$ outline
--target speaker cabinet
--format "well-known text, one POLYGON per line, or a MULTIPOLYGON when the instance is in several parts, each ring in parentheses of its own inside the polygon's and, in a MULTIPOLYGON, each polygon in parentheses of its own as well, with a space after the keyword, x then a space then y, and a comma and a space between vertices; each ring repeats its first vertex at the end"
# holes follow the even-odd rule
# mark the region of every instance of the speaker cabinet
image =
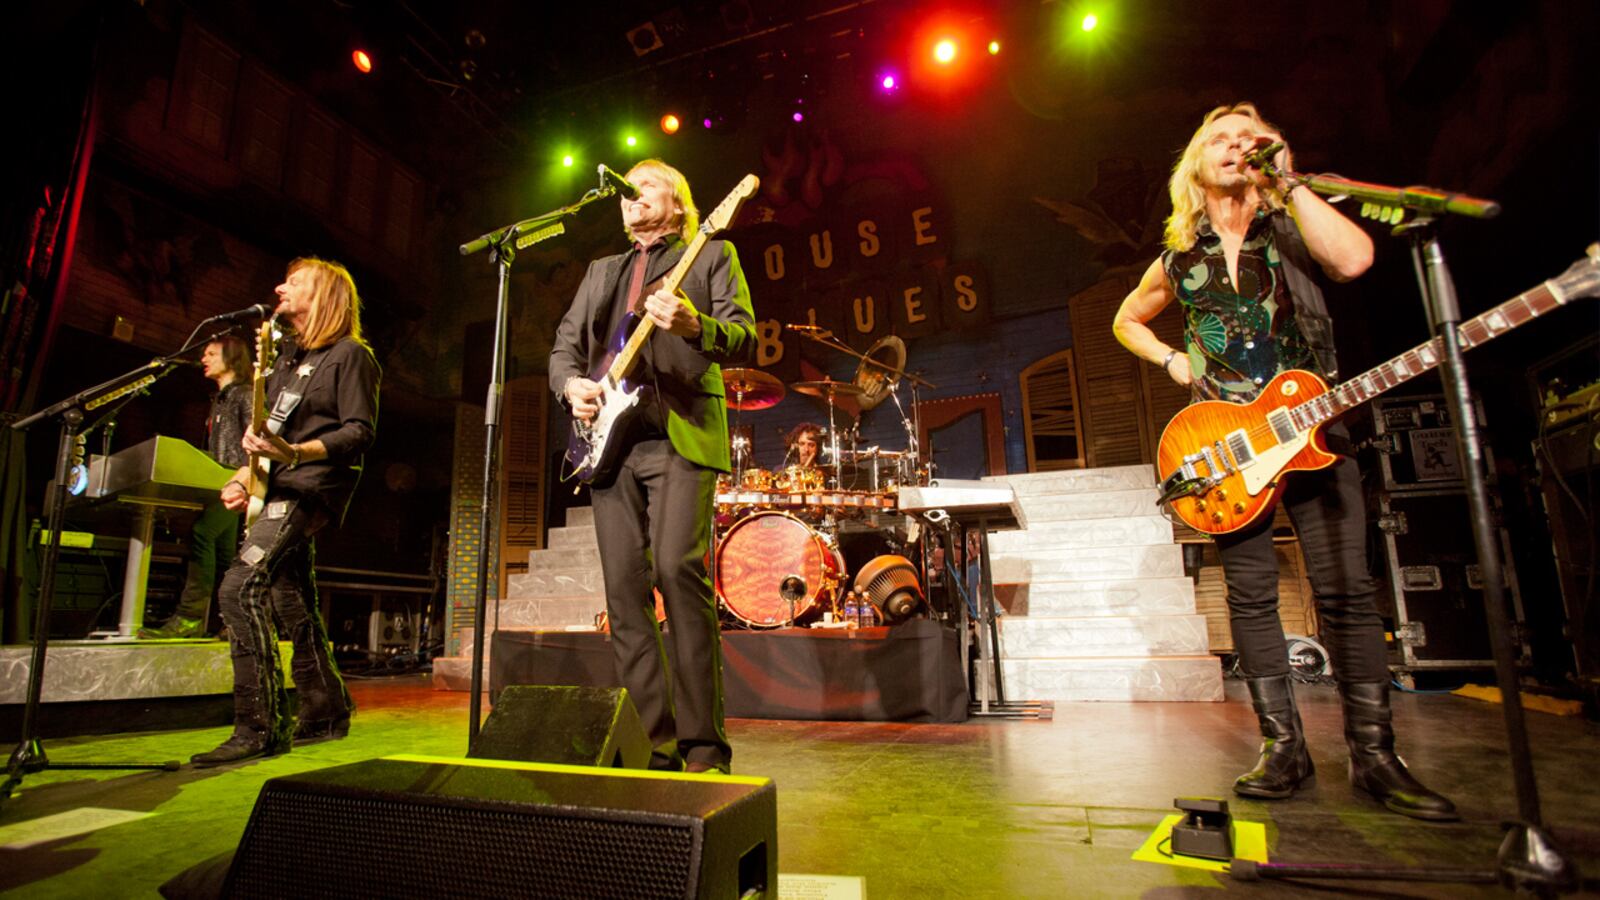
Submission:
POLYGON ((626 689, 543 685, 514 685, 501 690, 467 757, 474 758, 556 763, 574 765, 641 769, 648 768, 652 747, 626 689))
POLYGON ((395 756, 271 779, 263 786, 230 868, 223 893, 227 897, 496 897, 737 898, 753 891, 775 896, 777 864, 776 788, 768 778, 713 776, 415 756, 395 756))

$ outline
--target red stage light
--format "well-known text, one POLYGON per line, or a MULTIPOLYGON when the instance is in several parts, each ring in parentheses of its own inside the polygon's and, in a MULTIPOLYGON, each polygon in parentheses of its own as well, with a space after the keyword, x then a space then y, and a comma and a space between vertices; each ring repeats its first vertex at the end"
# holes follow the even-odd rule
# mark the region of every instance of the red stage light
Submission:
POLYGON ((374 65, 372 57, 364 50, 358 48, 352 52, 351 57, 353 63, 357 70, 365 74, 371 72, 374 65))
POLYGON ((681 121, 677 115, 670 113, 663 115, 660 121, 661 130, 668 135, 673 135, 677 133, 681 126, 681 121))

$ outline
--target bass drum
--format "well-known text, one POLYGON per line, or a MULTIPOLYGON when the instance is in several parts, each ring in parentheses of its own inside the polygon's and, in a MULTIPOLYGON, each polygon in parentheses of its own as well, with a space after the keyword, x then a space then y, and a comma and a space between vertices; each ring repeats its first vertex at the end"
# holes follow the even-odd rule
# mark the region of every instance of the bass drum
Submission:
POLYGON ((817 618, 833 600, 843 578, 843 558, 820 534, 795 517, 783 512, 767 511, 748 516, 729 529, 717 551, 717 592, 729 614, 751 628, 772 628, 817 618))

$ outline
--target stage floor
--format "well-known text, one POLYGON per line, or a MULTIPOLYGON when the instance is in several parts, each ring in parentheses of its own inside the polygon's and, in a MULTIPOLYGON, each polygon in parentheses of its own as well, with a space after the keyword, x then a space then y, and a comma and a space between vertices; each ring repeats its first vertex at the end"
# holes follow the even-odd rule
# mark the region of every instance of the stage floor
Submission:
MULTIPOLYGON (((770 776, 778 788, 780 872, 860 876, 870 898, 1173 896, 1218 889, 1261 896, 1326 897, 1327 890, 1278 884, 1234 884, 1222 875, 1129 859, 1181 795, 1225 795, 1232 779, 1252 760, 1257 741, 1242 684, 1228 681, 1226 703, 1089 703, 1057 705, 1054 721, 972 720, 962 724, 729 720, 736 774, 770 776)), ((14 824, 88 807, 151 813, 147 818, 22 849, 0 849, 0 888, 31 897, 146 896, 178 871, 236 845, 262 783, 270 777, 397 753, 461 756, 466 746, 466 694, 432 691, 422 678, 352 683, 361 708, 349 739, 299 748, 289 755, 230 768, 162 773, 50 772, 30 777, 0 812, 0 845, 19 839, 14 824)), ((1331 687, 1314 686, 1299 694, 1320 778, 1316 786, 1291 800, 1272 803, 1229 798, 1238 819, 1264 822, 1274 861, 1329 861, 1466 866, 1492 862, 1502 821, 1516 812, 1498 707, 1449 695, 1397 695, 1402 752, 1425 782, 1455 798, 1465 817, 1462 823, 1426 824, 1388 813, 1350 790, 1345 778, 1337 699, 1331 687)), ((1591 877, 1600 874, 1600 780, 1593 776, 1593 760, 1600 757, 1600 725, 1529 712, 1546 819, 1591 877)), ((53 761, 184 759, 223 740, 227 728, 46 741, 53 761)), ((1491 888, 1394 884, 1381 886, 1388 896, 1504 896, 1491 888)), ((405 872, 395 872, 396 893, 404 894, 405 872)))

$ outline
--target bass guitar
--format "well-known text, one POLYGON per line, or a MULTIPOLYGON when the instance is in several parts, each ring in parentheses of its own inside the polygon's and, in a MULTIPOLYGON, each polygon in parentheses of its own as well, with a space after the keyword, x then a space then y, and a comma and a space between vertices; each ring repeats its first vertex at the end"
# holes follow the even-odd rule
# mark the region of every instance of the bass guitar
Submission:
MULTIPOLYGON (((250 427, 253 433, 260 434, 266 430, 268 419, 266 408, 267 378, 276 362, 277 348, 274 338, 274 321, 269 319, 261 324, 258 334, 252 381, 252 410, 250 427)), ((272 460, 251 452, 249 456, 246 486, 250 498, 244 519, 247 528, 255 523, 264 508, 272 460)))
MULTIPOLYGON (((1217 401, 1196 402, 1179 412, 1164 429, 1157 450, 1157 471, 1163 475, 1160 501, 1182 522, 1205 534, 1218 535, 1242 529, 1269 512, 1282 494, 1285 474, 1326 468, 1339 458, 1329 452, 1320 432, 1327 422, 1356 406, 1438 366, 1442 353, 1442 339, 1436 337, 1330 390, 1325 381, 1309 371, 1291 370, 1278 374, 1249 405, 1217 401)), ((1600 294, 1600 244, 1593 244, 1565 273, 1457 326, 1462 349, 1474 348, 1574 299, 1600 294)))
MULTIPOLYGON (((629 311, 608 343, 608 351, 589 376, 600 385, 602 393, 597 399, 600 409, 589 422, 574 417, 566 457, 572 468, 572 476, 589 483, 608 474, 617 463, 619 438, 638 410, 640 387, 626 380, 636 364, 639 353, 654 331, 654 322, 629 311)), ((674 268, 659 283, 659 287, 674 295, 711 236, 728 227, 742 204, 759 187, 759 179, 753 174, 744 177, 727 197, 706 217, 674 268)))

